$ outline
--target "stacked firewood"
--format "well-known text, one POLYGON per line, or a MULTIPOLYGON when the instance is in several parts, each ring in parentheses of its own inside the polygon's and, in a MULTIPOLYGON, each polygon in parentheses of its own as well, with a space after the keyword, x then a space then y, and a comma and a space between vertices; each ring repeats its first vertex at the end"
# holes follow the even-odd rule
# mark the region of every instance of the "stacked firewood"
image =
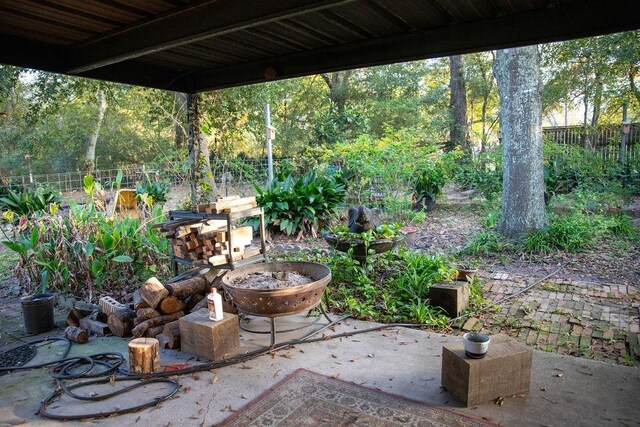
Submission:
POLYGON ((193 276, 188 278, 170 283, 163 284, 155 277, 148 279, 139 289, 134 292, 132 308, 128 307, 119 309, 110 314, 108 318, 108 325, 112 334, 123 337, 132 336, 136 338, 141 337, 154 337, 159 340, 161 348, 175 349, 180 347, 179 318, 193 311, 206 307, 206 296, 209 292, 211 287, 219 283, 219 279, 225 271, 205 268, 193 276))
POLYGON ((247 248, 253 241, 253 230, 251 226, 238 227, 232 230, 230 246, 226 220, 207 220, 196 223, 186 223, 176 220, 160 224, 160 229, 166 232, 173 245, 173 252, 176 257, 191 261, 194 265, 205 264, 216 266, 230 262, 230 256, 232 252, 234 261, 257 255, 261 252, 256 248, 247 248))

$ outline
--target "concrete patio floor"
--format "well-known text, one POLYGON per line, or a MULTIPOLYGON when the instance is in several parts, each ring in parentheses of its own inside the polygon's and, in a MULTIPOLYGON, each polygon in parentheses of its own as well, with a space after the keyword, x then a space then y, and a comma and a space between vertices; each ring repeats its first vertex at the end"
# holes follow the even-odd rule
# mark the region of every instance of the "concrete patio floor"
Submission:
MULTIPOLYGON (((442 344, 462 339, 458 337, 404 328, 388 328, 379 331, 301 345, 258 357, 248 362, 178 378, 181 388, 175 397, 151 409, 107 419, 64 423, 74 425, 199 426, 216 425, 297 369, 303 368, 416 400, 446 407, 468 415, 506 425, 541 426, 586 425, 640 425, 640 369, 562 355, 534 351, 530 393, 526 396, 507 398, 502 406, 490 403, 468 408, 440 386, 442 344)), ((0 377, 0 425, 54 425, 58 422, 41 418, 37 413, 41 401, 53 392, 53 384, 45 369, 22 372, 13 372, 0 377)), ((84 413, 139 403, 156 395, 160 386, 156 385, 101 404, 84 403, 66 398, 50 407, 68 413, 84 413)), ((109 337, 95 339, 84 345, 73 345, 70 355, 85 355, 117 350, 126 356, 128 339, 109 337)), ((186 363, 190 365, 200 363, 194 356, 179 351, 162 350, 161 364, 186 363)), ((241 350, 247 352, 268 344, 270 336, 241 332, 241 350)), ((372 323, 348 320, 323 334, 355 331, 371 327, 372 323)), ((42 348, 32 363, 60 354, 61 347, 52 344, 48 349, 42 348)), ((283 329, 309 321, 298 316, 279 321, 279 327, 283 329)), ((306 330, 278 335, 278 341, 300 337, 306 330)), ((258 320, 251 327, 267 327, 258 320)), ((108 385, 109 392, 117 386, 108 385)))

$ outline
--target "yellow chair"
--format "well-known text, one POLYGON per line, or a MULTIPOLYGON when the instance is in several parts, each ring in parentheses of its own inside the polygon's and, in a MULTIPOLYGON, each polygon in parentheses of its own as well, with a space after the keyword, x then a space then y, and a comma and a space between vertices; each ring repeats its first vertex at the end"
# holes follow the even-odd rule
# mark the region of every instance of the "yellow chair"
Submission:
POLYGON ((115 201, 114 212, 114 216, 119 219, 126 217, 130 218, 139 219, 140 217, 138 210, 137 198, 134 189, 121 189, 117 191, 115 201))

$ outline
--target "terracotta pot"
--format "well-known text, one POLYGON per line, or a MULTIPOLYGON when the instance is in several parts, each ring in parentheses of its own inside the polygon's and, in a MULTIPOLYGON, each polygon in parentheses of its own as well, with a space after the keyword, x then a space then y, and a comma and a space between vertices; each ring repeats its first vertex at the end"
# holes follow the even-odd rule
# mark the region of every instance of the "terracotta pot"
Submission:
POLYGON ((418 228, 416 227, 410 226, 406 226, 400 228, 399 232, 405 236, 405 241, 407 245, 413 245, 415 242, 417 235, 418 228))
POLYGON ((477 269, 471 269, 463 265, 459 264, 454 264, 453 267, 458 271, 452 275, 452 280, 463 281, 467 281, 473 278, 477 272, 477 269))

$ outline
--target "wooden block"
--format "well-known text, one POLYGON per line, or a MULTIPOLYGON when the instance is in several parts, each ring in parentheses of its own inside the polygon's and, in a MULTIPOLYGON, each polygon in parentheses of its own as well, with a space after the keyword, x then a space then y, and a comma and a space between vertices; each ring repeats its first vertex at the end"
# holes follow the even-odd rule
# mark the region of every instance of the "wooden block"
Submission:
POLYGON ((430 301, 430 305, 442 307, 450 317, 458 317, 468 307, 469 303, 470 289, 468 284, 463 282, 448 282, 444 283, 435 283, 430 287, 428 296, 430 301))
POLYGON ((79 327, 81 319, 90 315, 91 311, 87 310, 83 310, 76 307, 73 307, 69 312, 66 321, 67 325, 70 326, 79 327))
POLYGON ((149 307, 147 303, 142 299, 138 290, 135 290, 133 294, 133 309, 137 311, 138 309, 147 308, 149 307))
POLYGON ((222 320, 215 322, 209 319, 208 314, 208 309, 204 308, 180 318, 179 323, 181 347, 182 351, 200 356, 210 360, 217 361, 227 358, 235 354, 239 348, 239 325, 238 316, 233 314, 225 313, 222 320))
POLYGON ((469 407, 493 401, 499 397, 505 397, 529 392, 531 374, 532 350, 525 345, 503 334, 499 334, 491 337, 491 342, 486 356, 482 359, 472 359, 466 356, 464 350, 462 342, 443 345, 442 366, 442 386, 460 399, 469 407))
POLYGON ((219 255, 215 255, 209 258, 209 264, 214 265, 212 266, 222 265, 227 263, 227 255, 223 254, 219 255))
POLYGON ((129 336, 134 326, 134 320, 136 317, 136 312, 130 309, 125 307, 109 315, 108 322, 107 322, 111 331, 115 336, 122 337, 129 336))
POLYGON ((110 333, 109 327, 106 323, 96 320, 91 319, 88 317, 84 317, 86 318, 81 319, 79 323, 81 328, 89 332, 99 336, 104 336, 110 333))

